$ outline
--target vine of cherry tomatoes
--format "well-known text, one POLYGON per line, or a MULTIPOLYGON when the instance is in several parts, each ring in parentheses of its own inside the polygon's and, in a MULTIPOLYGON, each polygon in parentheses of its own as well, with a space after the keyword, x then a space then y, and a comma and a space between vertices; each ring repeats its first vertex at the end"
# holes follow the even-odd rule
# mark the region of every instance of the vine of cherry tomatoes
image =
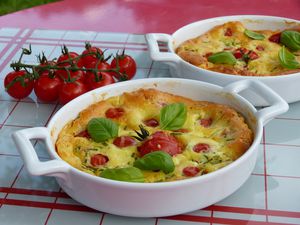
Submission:
POLYGON ((39 64, 35 65, 25 64, 21 62, 23 55, 30 55, 32 50, 24 49, 18 62, 12 63, 11 66, 14 70, 6 75, 4 82, 5 89, 10 96, 17 99, 21 99, 30 95, 33 90, 38 99, 44 102, 50 102, 59 101, 60 104, 65 104, 75 98, 91 90, 120 81, 129 80, 133 78, 136 72, 136 64, 135 60, 124 52, 115 55, 110 64, 108 60, 111 56, 104 58, 104 51, 96 46, 92 46, 86 42, 85 50, 80 54, 74 52, 70 52, 65 45, 62 49, 62 54, 58 57, 57 61, 52 60, 48 61, 45 56, 39 57, 39 64))

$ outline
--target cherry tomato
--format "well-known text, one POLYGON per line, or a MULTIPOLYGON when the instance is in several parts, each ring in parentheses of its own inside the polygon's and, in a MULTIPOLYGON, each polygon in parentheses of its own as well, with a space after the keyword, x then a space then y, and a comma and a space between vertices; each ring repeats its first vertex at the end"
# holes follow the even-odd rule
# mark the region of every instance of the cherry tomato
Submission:
POLYGON ((50 77, 46 75, 41 75, 35 82, 34 87, 34 91, 36 95, 38 98, 39 99, 45 102, 50 102, 58 100, 60 90, 62 85, 62 81, 58 78, 57 77, 51 78, 50 77))
POLYGON ((135 139, 129 136, 119 136, 121 137, 116 137, 118 138, 114 139, 113 144, 120 148, 122 148, 135 145, 136 143, 135 139))
POLYGON ((96 167, 102 165, 106 164, 109 160, 107 156, 101 154, 97 154, 92 156, 90 161, 91 165, 96 167))
MULTIPOLYGON (((72 79, 76 79, 74 80, 82 82, 84 83, 86 79, 86 76, 84 71, 78 70, 76 71, 69 71, 70 75, 71 80, 72 79)), ((65 70, 58 70, 55 72, 55 76, 59 77, 62 81, 64 81, 68 80, 68 76, 69 76, 67 71, 65 70)))
POLYGON ((114 76, 119 80, 129 80, 133 78, 136 72, 136 63, 134 59, 131 56, 124 54, 120 55, 118 55, 112 60, 111 64, 111 68, 115 69, 119 68, 119 72, 121 73, 114 73, 114 76))
POLYGON ((208 144, 204 143, 200 143, 196 144, 193 148, 193 151, 198 153, 203 152, 205 152, 209 150, 210 148, 210 146, 208 144))
POLYGON ((274 35, 270 36, 268 40, 275 43, 279 43, 280 41, 281 33, 275 33, 277 34, 272 34, 274 35))
POLYGON ((114 83, 115 83, 115 81, 112 76, 104 72, 100 73, 97 75, 99 80, 97 82, 96 79, 95 74, 91 73, 88 73, 86 79, 86 83, 89 89, 90 90, 91 90, 108 85, 114 83))
POLYGON ((255 48, 259 51, 264 51, 265 48, 263 46, 259 45, 255 48))
POLYGON ((21 99, 27 97, 32 92, 34 85, 34 81, 29 79, 30 78, 24 78, 25 74, 26 76, 26 71, 22 70, 18 71, 14 71, 7 74, 4 80, 4 85, 6 89, 7 87, 7 92, 10 96, 15 98, 17 99, 21 99), (20 79, 24 79, 24 87, 21 82, 20 79), (16 79, 19 81, 14 81, 16 79), (13 84, 11 83, 14 82, 13 84))
POLYGON ((163 151, 171 155, 172 156, 178 154, 182 152, 182 146, 176 138, 166 133, 161 131, 157 131, 148 138, 142 145, 138 147, 138 150, 141 156, 145 156, 144 155, 154 151, 163 151))
POLYGON ((190 166, 189 167, 185 167, 183 170, 183 173, 185 176, 192 177, 196 175, 200 172, 200 169, 198 167, 190 166))
POLYGON ((212 119, 210 118, 206 118, 202 119, 199 121, 200 125, 207 128, 207 127, 211 126, 212 122, 212 119))
POLYGON ((84 130, 82 131, 76 135, 74 136, 77 137, 82 137, 90 139, 91 137, 87 130, 84 130))
POLYGON ((156 127, 160 124, 159 123, 156 119, 152 118, 150 119, 148 119, 142 122, 147 126, 152 127, 156 127))
POLYGON ((57 65, 60 66, 64 67, 67 66, 71 66, 71 63, 66 61, 73 59, 75 60, 72 60, 73 64, 78 65, 76 66, 81 67, 83 66, 81 61, 80 60, 76 60, 73 58, 77 58, 79 55, 75 52, 69 52, 68 54, 66 53, 62 53, 64 54, 60 55, 57 61, 57 65))
POLYGON ((118 118, 122 116, 125 112, 123 108, 122 108, 116 107, 118 108, 109 108, 105 113, 106 117, 109 118, 113 119, 114 118, 118 118))
POLYGON ((231 28, 227 28, 224 35, 227 36, 232 36, 232 29, 231 28))
POLYGON ((83 56, 81 58, 83 66, 85 66, 87 69, 89 65, 90 64, 97 61, 98 60, 96 55, 95 54, 89 55, 87 54, 92 53, 97 53, 97 52, 101 55, 103 55, 103 51, 100 48, 93 46, 87 44, 86 47, 86 48, 82 53, 81 55, 83 56))
MULTIPOLYGON (((56 62, 54 61, 48 61, 44 62, 38 65, 41 66, 56 66, 56 62)), ((37 68, 37 72, 41 75, 43 74, 44 76, 45 72, 48 76, 49 74, 49 70, 44 70, 46 69, 40 68, 38 70, 37 68)), ((53 74, 55 72, 54 70, 50 70, 53 74)))
POLYGON ((63 84, 59 93, 59 101, 61 104, 65 104, 77 97, 83 94, 88 91, 88 90, 85 84, 79 81, 74 81, 76 82, 67 82, 63 84))
POLYGON ((256 52, 252 51, 249 51, 248 55, 249 59, 253 60, 259 58, 259 56, 256 52))

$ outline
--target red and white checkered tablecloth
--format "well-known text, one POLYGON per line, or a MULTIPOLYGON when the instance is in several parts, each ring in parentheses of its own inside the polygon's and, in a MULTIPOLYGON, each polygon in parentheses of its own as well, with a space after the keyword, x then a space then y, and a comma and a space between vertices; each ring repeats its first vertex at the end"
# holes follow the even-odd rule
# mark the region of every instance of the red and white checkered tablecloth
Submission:
MULTIPOLYGON (((138 67, 135 79, 150 77, 166 77, 170 76, 167 65, 155 62, 150 59, 145 41, 144 35, 140 35, 124 33, 106 33, 58 30, 39 30, 12 28, 1 28, 0 33, 0 175, 0 225, 20 224, 25 225, 117 225, 159 225, 234 224, 238 225, 247 224, 255 225, 276 224, 300 224, 300 102, 291 104, 288 112, 270 122, 264 129, 264 133, 256 166, 248 181, 236 192, 222 201, 210 207, 185 214, 164 218, 152 218, 142 219, 121 217, 95 211, 74 201, 60 189, 54 178, 46 177, 34 177, 28 174, 24 167, 19 154, 11 138, 11 133, 20 129, 38 126, 45 126, 51 117, 61 106, 55 103, 51 104, 42 103, 37 100, 34 94, 23 100, 17 100, 10 98, 4 90, 3 81, 6 74, 11 71, 9 64, 14 60, 18 59, 22 48, 32 44, 33 54, 23 60, 32 63, 36 63, 36 55, 44 50, 46 56, 53 58, 60 56, 61 44, 66 44, 71 51, 82 52, 84 48, 84 41, 90 41, 94 45, 107 50, 106 54, 115 53, 125 48, 126 52, 136 59, 138 67)), ((36 142, 35 146, 40 159, 48 160, 48 155, 42 143, 36 142)))

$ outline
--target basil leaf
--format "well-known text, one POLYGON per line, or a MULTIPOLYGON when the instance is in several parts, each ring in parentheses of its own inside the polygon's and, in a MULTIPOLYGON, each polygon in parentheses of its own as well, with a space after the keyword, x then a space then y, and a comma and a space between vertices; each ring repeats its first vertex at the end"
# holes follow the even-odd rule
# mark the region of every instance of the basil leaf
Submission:
POLYGON ((284 67, 290 69, 296 69, 300 68, 300 63, 296 61, 296 59, 294 55, 285 48, 285 46, 283 46, 280 50, 278 56, 279 56, 280 64, 284 67))
POLYGON ((296 31, 290 31, 286 30, 288 31, 283 31, 280 36, 280 43, 281 43, 293 51, 295 51, 300 50, 300 33, 296 31))
POLYGON ((225 64, 234 65, 236 62, 237 61, 233 54, 231 52, 223 51, 225 52, 221 52, 215 53, 208 57, 208 61, 216 64, 225 64))
POLYGON ((167 153, 163 151, 155 151, 145 155, 141 158, 137 160, 134 162, 134 166, 140 169, 145 170, 161 170, 166 174, 174 171, 175 167, 174 163, 171 156, 167 153))
POLYGON ((118 136, 118 124, 111 120, 106 118, 94 118, 89 121, 87 126, 87 130, 92 139, 96 142, 102 142, 112 138, 118 136))
POLYGON ((123 168, 107 169, 103 171, 100 175, 101 177, 113 180, 123 181, 134 182, 144 182, 144 176, 140 169, 133 167, 126 167, 128 168, 123 168))
POLYGON ((182 103, 174 103, 163 107, 160 111, 160 125, 161 129, 170 130, 176 130, 181 128, 185 122, 187 117, 187 111, 186 106, 182 103))
POLYGON ((257 40, 262 40, 266 37, 264 35, 253 31, 249 30, 246 29, 244 32, 244 34, 250 38, 257 40))

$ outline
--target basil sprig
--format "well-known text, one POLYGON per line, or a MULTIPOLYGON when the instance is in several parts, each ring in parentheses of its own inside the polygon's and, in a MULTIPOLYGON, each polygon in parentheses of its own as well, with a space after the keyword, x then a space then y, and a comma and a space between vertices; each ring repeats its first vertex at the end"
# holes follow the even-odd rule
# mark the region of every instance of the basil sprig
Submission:
POLYGON ((107 169, 103 171, 100 175, 101 177, 113 180, 123 181, 134 182, 144 182, 144 176, 140 169, 133 167, 126 167, 128 168, 123 168, 107 169))
POLYGON ((300 32, 288 30, 284 31, 283 31, 280 36, 280 42, 291 50, 294 51, 300 50, 300 32))
POLYGON ((300 68, 300 63, 296 61, 296 59, 294 55, 285 48, 285 46, 283 46, 280 50, 278 56, 279 56, 280 64, 284 67, 290 69, 296 69, 300 68))
POLYGON ((181 103, 174 103, 163 107, 160 111, 160 125, 161 129, 168 130, 176 130, 181 128, 185 122, 187 117, 187 110, 185 104, 181 103))
POLYGON ((134 166, 140 169, 145 170, 160 170, 167 174, 168 173, 173 172, 175 168, 175 166, 171 156, 167 153, 163 151, 155 151, 145 155, 141 158, 137 160, 134 162, 134 166))
POLYGON ((102 142, 112 138, 118 136, 118 124, 111 120, 106 118, 94 118, 89 121, 87 126, 87 130, 92 139, 96 142, 102 142))
POLYGON ((266 37, 264 35, 247 29, 245 29, 244 34, 250 38, 256 40, 262 40, 266 37))
POLYGON ((236 62, 237 61, 233 54, 230 52, 225 51, 221 52, 215 53, 208 57, 208 61, 212 63, 219 64, 225 64, 234 65, 236 62))

